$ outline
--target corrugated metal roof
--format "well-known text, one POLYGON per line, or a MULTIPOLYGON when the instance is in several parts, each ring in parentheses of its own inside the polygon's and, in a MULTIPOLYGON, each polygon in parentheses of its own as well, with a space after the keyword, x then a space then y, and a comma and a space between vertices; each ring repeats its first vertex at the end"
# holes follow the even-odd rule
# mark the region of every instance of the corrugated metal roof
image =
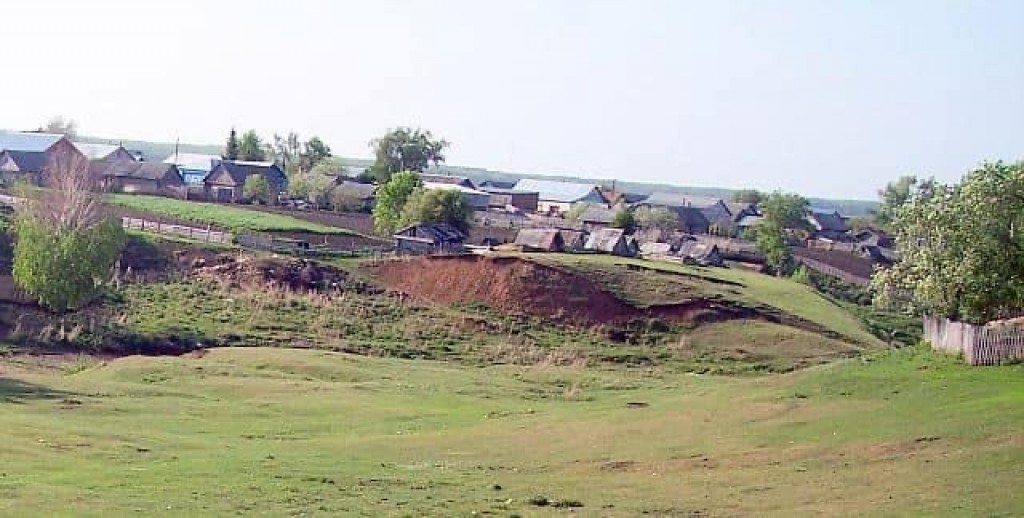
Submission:
POLYGON ((655 192, 640 202, 653 206, 684 207, 707 208, 723 202, 719 198, 695 196, 685 194, 665 192, 655 192))
POLYGON ((4 156, 8 157, 12 163, 14 167, 6 168, 6 170, 30 173, 38 173, 43 172, 47 161, 46 153, 42 152, 30 152, 22 151, 8 150, 0 153, 0 163, 4 156))
POLYGON ((173 154, 164 160, 163 163, 177 165, 180 169, 185 169, 210 172, 222 161, 221 157, 217 155, 190 153, 173 154))
POLYGON ((585 246, 586 250, 600 251, 610 253, 615 252, 617 247, 624 239, 625 235, 624 230, 607 228, 605 229, 600 229, 590 234, 585 246))
POLYGON ((515 245, 536 249, 551 251, 560 251, 564 246, 562 235, 558 229, 543 229, 525 228, 518 231, 515 241, 515 245))
POLYGON ((170 171, 177 173, 176 165, 157 162, 142 162, 126 159, 118 160, 98 160, 90 162, 90 173, 95 176, 131 178, 149 180, 159 180, 165 178, 170 171))
POLYGON ((538 192, 541 200, 558 202, 563 203, 574 203, 588 196, 596 187, 596 185, 531 179, 523 179, 516 182, 515 189, 519 191, 525 191, 538 192))
POLYGON ((65 136, 59 134, 39 133, 0 131, 0 151, 7 150, 35 152, 44 152, 65 136))
POLYGON ((88 159, 93 160, 105 158, 117 151, 121 147, 116 145, 79 142, 73 142, 73 145, 88 159))

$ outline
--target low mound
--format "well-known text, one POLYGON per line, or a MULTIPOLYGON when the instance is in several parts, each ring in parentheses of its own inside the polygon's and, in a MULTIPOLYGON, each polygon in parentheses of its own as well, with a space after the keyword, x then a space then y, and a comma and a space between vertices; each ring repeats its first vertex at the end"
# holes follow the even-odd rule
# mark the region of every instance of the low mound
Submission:
POLYGON ((197 277, 229 282, 236 285, 260 283, 297 291, 352 291, 362 294, 378 294, 384 291, 354 278, 347 271, 317 262, 300 259, 238 257, 226 254, 217 258, 216 264, 210 266, 198 265, 193 274, 197 277))
POLYGON ((462 256, 458 257, 428 257, 391 261, 368 267, 376 278, 388 287, 418 298, 444 304, 482 304, 504 312, 534 315, 557 321, 588 325, 620 323, 647 317, 653 317, 698 323, 736 319, 759 319, 764 317, 752 309, 707 299, 698 299, 683 303, 640 308, 628 304, 586 277, 565 269, 511 257, 462 256))

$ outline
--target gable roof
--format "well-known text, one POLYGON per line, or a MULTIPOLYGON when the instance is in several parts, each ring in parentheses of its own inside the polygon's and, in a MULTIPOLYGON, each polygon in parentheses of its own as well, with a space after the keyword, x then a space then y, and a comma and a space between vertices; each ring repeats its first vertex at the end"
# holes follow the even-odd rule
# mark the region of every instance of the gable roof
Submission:
POLYGON ((846 221, 836 211, 824 212, 812 211, 809 216, 812 223, 816 226, 819 231, 847 232, 848 228, 846 221))
POLYGON ((169 156, 162 162, 164 163, 177 165, 181 169, 185 169, 211 172, 222 160, 221 156, 216 155, 192 153, 177 153, 169 156))
POLYGON ((419 173, 419 176, 423 183, 445 184, 454 185, 475 189, 476 187, 471 180, 465 177, 434 174, 419 173))
POLYGON ((15 167, 6 169, 10 171, 29 172, 37 173, 41 172, 45 169, 47 158, 45 152, 32 152, 24 151, 8 150, 0 153, 0 159, 6 156, 15 167))
POLYGON ((606 208, 602 206, 590 205, 584 211, 581 215, 580 221, 584 223, 591 223, 610 224, 614 219, 617 212, 616 210, 606 208))
POLYGON ((574 203, 588 197, 593 193, 600 195, 596 185, 554 181, 529 179, 522 179, 517 182, 515 186, 515 190, 522 191, 537 192, 541 200, 563 203, 574 203))
POLYGON ((701 208, 686 206, 670 206, 668 208, 676 213, 679 219, 680 226, 686 229, 702 229, 710 226, 710 222, 701 208))
POLYGON ((64 135, 47 133, 19 132, 0 131, 0 151, 7 150, 35 152, 44 152, 65 137, 64 135))
POLYGON ((733 202, 727 202, 725 205, 729 212, 733 217, 734 221, 738 220, 741 215, 754 215, 758 214, 756 205, 751 203, 733 202))
POLYGON ((492 189, 513 190, 517 181, 486 180, 477 185, 481 190, 492 189))
POLYGON ((104 159, 123 147, 116 145, 79 142, 71 142, 86 158, 91 160, 104 159))
POLYGON ((249 176, 253 174, 261 174, 275 177, 278 183, 282 184, 286 183, 287 178, 277 165, 273 162, 244 161, 236 160, 223 160, 213 169, 217 170, 222 169, 231 177, 232 181, 241 186, 249 176))
POLYGON ((719 204, 725 204, 720 198, 694 196, 686 194, 666 192, 654 192, 641 202, 653 206, 706 208, 719 204))
POLYGON ((625 244, 625 233, 623 229, 618 229, 604 228, 591 233, 585 245, 585 249, 612 253, 616 251, 620 244, 625 244))
POLYGON ((564 241, 561 232, 557 229, 529 228, 519 229, 514 244, 519 246, 550 251, 558 251, 564 248, 564 241))
POLYGON ((157 162, 142 162, 126 159, 118 160, 95 160, 90 162, 89 167, 90 174, 96 177, 109 177, 128 178, 157 181, 165 178, 172 171, 181 178, 176 165, 157 162))

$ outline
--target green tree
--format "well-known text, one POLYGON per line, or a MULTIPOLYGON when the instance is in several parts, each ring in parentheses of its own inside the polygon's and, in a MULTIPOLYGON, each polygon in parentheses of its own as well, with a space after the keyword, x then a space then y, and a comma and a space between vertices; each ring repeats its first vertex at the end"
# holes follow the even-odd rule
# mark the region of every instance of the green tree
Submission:
POLYGON ((763 200, 764 194, 755 189, 740 189, 742 190, 735 191, 732 196, 732 201, 738 203, 745 203, 757 205, 763 200))
POLYGON ((634 214, 637 225, 641 228, 646 229, 653 229, 667 232, 676 231, 679 227, 679 215, 674 211, 665 207, 654 207, 644 206, 635 210, 634 214))
POLYGON ((918 180, 916 176, 902 176, 896 180, 890 182, 882 189, 878 191, 881 205, 875 214, 875 222, 881 226, 887 228, 893 224, 896 214, 899 208, 910 199, 914 189, 918 185, 918 180))
POLYGON ((627 235, 634 233, 637 227, 637 222, 633 210, 626 208, 624 208, 619 210, 615 213, 609 227, 623 229, 627 235))
POLYGON ((243 134, 239 143, 238 148, 237 159, 247 161, 266 161, 266 151, 260 138, 254 130, 250 130, 243 134))
POLYGON ((312 171, 318 164, 331 158, 331 149, 318 137, 314 136, 303 144, 303 151, 300 157, 300 168, 305 171, 312 171))
POLYGON ((225 160, 237 160, 239 155, 239 142, 235 128, 231 128, 226 144, 224 156, 225 160))
POLYGON ((414 191, 422 185, 420 178, 415 172, 405 171, 392 175, 389 181, 379 187, 376 194, 376 202, 373 212, 375 230, 380 234, 387 235, 397 230, 402 221, 402 212, 407 201, 414 191))
POLYGON ((341 213, 358 212, 365 210, 365 204, 362 198, 354 191, 346 188, 344 184, 340 185, 336 185, 329 193, 330 205, 333 211, 341 213))
POLYGON ((455 190, 437 189, 430 190, 418 188, 411 194, 402 210, 402 225, 408 225, 426 223, 448 224, 464 233, 468 233, 472 223, 473 210, 460 191, 455 190))
POLYGON ((274 200, 274 196, 270 184, 264 175, 260 174, 251 174, 246 179, 243 185, 243 195, 249 202, 264 204, 271 204, 274 200))
POLYGON ((449 146, 448 142, 442 139, 435 139, 431 132, 418 129, 400 127, 389 131, 383 136, 370 142, 374 151, 375 162, 369 169, 374 178, 380 183, 386 183, 392 175, 400 171, 424 172, 431 164, 437 164, 445 160, 444 151, 449 146))
POLYGON ((1019 315, 1024 303, 1024 243, 1024 163, 1009 164, 994 161, 971 171, 956 185, 943 185, 930 180, 917 183, 909 198, 896 209, 892 225, 902 260, 889 269, 877 271, 872 280, 877 304, 888 307, 895 307, 982 324, 993 319, 1019 315))
POLYGON ((774 191, 762 200, 760 207, 766 222, 770 222, 783 229, 790 230, 804 230, 808 228, 809 224, 806 219, 809 209, 809 204, 808 200, 794 193, 784 193, 780 191, 774 191))
POLYGON ((755 234, 755 242, 765 258, 765 263, 771 273, 780 276, 785 275, 791 265, 792 259, 792 254, 787 242, 785 229, 776 222, 766 220, 756 227, 755 234))

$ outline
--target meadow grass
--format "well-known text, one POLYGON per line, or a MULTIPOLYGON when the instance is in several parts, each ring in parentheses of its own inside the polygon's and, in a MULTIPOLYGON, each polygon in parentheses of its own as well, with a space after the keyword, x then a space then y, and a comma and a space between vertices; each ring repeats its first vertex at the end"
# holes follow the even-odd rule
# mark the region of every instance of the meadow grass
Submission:
POLYGON ((733 378, 573 366, 485 367, 356 356, 322 351, 247 348, 212 350, 201 356, 169 358, 129 357, 67 369, 39 366, 15 356, 3 361, 0 382, 0 459, 0 514, 75 515, 167 514, 171 515, 256 514, 397 516, 493 514, 497 516, 563 514, 570 509, 587 516, 687 515, 962 515, 1018 516, 1024 513, 1024 499, 1016 489, 1024 479, 1019 467, 1024 459, 1024 366, 973 368, 920 349, 899 350, 788 374, 756 378, 733 378))
POLYGON ((241 207, 218 204, 189 201, 170 198, 140 195, 112 194, 107 197, 107 203, 135 210, 196 223, 213 225, 236 232, 306 232, 320 234, 355 234, 349 230, 326 226, 283 215, 252 210, 241 207))

